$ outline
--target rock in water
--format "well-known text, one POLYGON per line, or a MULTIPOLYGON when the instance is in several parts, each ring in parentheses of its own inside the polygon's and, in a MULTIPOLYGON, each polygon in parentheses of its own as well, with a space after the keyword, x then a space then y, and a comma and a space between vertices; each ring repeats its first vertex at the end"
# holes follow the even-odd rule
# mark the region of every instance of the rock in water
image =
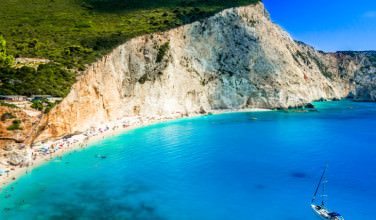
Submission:
POLYGON ((316 106, 314 105, 315 104, 310 103, 306 104, 305 108, 306 107, 307 108, 313 109, 311 108, 316 108, 316 106))

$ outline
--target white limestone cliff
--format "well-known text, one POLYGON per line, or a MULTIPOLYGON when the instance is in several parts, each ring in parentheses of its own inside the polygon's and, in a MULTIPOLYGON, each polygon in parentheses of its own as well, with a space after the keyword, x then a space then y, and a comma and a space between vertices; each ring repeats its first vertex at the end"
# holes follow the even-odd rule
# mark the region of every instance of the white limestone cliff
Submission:
POLYGON ((271 21, 262 3, 225 10, 203 21, 183 26, 163 33, 141 36, 128 41, 88 68, 73 87, 69 95, 44 118, 38 140, 54 138, 68 134, 78 133, 107 122, 129 116, 166 115, 177 113, 188 114, 216 109, 241 108, 285 108, 304 105, 309 102, 320 99, 330 99, 346 97, 353 90, 354 82, 350 80, 357 67, 352 61, 345 64, 346 71, 337 69, 339 60, 332 56, 318 52, 306 45, 296 42, 283 30, 271 21))

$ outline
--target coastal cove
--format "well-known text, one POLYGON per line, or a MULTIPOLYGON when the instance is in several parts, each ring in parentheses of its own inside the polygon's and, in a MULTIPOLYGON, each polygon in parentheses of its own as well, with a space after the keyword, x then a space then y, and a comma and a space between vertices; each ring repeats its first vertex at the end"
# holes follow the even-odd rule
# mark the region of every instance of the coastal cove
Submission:
MULTIPOLYGON (((41 165, 57 157, 61 157, 68 153, 70 153, 79 149, 87 149, 88 144, 93 145, 96 141, 126 132, 127 131, 155 124, 177 119, 198 117, 206 114, 193 114, 189 116, 185 116, 181 114, 173 114, 175 115, 142 117, 130 117, 104 124, 99 127, 90 129, 83 133, 76 135, 69 135, 69 138, 63 138, 36 143, 32 149, 24 149, 25 152, 30 158, 29 166, 16 166, 8 165, 1 168, 7 172, 0 175, 0 184, 3 188, 15 181, 18 177, 31 171, 41 165), (37 151, 38 156, 31 156, 36 153, 37 151), (40 150, 45 148, 46 152, 40 153, 45 150, 40 150)), ((269 109, 254 108, 250 109, 214 110, 207 114, 221 114, 245 112, 257 112, 272 111, 269 109)))
POLYGON ((315 103, 319 112, 287 113, 282 111, 250 112, 204 116, 168 121, 112 134, 104 139, 98 138, 84 150, 78 147, 75 152, 65 154, 62 159, 56 158, 36 168, 1 190, 0 199, 0 219, 40 219, 62 218, 85 219, 92 218, 139 219, 179 219, 183 220, 200 219, 287 219, 316 219, 309 206, 314 190, 323 167, 328 161, 328 204, 348 219, 376 219, 373 209, 376 205, 373 199, 376 194, 375 158, 374 139, 376 132, 376 103, 361 103, 348 101, 315 103))
POLYGON ((376 144, 376 48, 372 45, 376 15, 376 1, 361 2, 343 1, 292 2, 260 0, 35 0, 3 0, 0 4, 0 138, 0 220, 94 220, 98 219, 133 220, 347 220, 376 219, 376 144))

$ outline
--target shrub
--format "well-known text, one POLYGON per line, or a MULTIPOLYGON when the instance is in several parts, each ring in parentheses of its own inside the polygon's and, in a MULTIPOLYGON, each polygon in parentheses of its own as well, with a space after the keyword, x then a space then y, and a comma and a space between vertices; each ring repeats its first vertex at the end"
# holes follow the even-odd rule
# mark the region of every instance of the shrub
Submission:
POLYGON ((140 78, 138 81, 140 84, 144 84, 147 80, 148 78, 147 74, 145 74, 141 77, 140 78))
POLYGON ((333 77, 334 77, 332 72, 328 71, 328 67, 323 64, 315 57, 313 57, 314 60, 320 71, 324 76, 328 78, 333 79, 333 77))
POLYGON ((3 101, 1 101, 0 104, 2 106, 12 108, 17 108, 19 107, 13 104, 7 103, 3 101))
POLYGON ((4 113, 1 117, 1 121, 4 121, 8 119, 16 118, 15 115, 14 117, 12 113, 4 113))
POLYGON ((62 97, 66 96, 69 92, 71 87, 76 80, 75 78, 75 74, 70 71, 65 69, 62 65, 60 65, 53 63, 39 65, 37 69, 32 68, 24 66, 21 68, 16 68, 8 67, 0 68, 0 81, 3 83, 0 87, 0 94, 8 95, 12 95, 16 94, 29 96, 35 94, 46 95, 50 95, 58 97, 62 97))
POLYGON ((14 130, 24 130, 20 127, 18 126, 22 123, 21 122, 20 120, 13 120, 12 123, 13 124, 6 129, 11 131, 14 130))
POLYGON ((169 48, 169 42, 166 43, 160 46, 159 50, 158 51, 156 62, 158 63, 162 61, 165 55, 169 48))
POLYGON ((14 61, 14 60, 13 56, 9 55, 6 54, 6 42, 2 36, 0 34, 0 67, 3 66, 8 66, 13 65, 14 61))
POLYGON ((33 108, 39 111, 42 111, 43 109, 43 104, 39 101, 33 100, 35 101, 32 101, 31 109, 32 108, 33 108))
POLYGON ((46 109, 45 109, 44 113, 46 113, 46 114, 50 112, 50 111, 53 107, 61 102, 60 100, 56 100, 54 103, 46 101, 47 105, 46 109))

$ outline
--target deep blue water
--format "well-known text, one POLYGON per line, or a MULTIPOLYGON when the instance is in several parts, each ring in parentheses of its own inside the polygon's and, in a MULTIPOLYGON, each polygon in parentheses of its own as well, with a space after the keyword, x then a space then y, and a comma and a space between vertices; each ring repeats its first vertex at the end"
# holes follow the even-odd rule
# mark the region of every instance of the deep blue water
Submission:
POLYGON ((376 219, 376 103, 357 103, 344 101, 336 102, 316 103, 320 112, 300 113, 266 112, 225 114, 172 121, 134 130, 96 143, 89 149, 67 155, 61 160, 57 159, 18 179, 18 184, 13 184, 2 191, 0 195, 0 219, 69 219, 196 220, 270 220, 274 219, 289 220, 313 220, 317 219, 311 210, 310 203, 317 184, 326 162, 328 162, 327 205, 343 215, 346 220, 376 219), (5 190, 10 191, 12 197, 5 199, 5 190), (106 155, 106 159, 95 158, 95 155, 106 155), (11 211, 3 211, 6 206, 11 211), (254 117, 259 120, 249 120, 254 117))

